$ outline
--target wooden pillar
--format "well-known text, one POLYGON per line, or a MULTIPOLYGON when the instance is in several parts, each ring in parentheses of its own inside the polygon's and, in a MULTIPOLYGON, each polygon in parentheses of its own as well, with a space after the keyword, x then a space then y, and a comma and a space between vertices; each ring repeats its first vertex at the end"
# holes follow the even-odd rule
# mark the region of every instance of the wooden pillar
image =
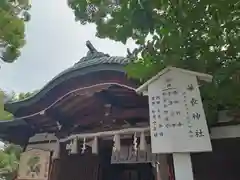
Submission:
POLYGON ((49 180, 58 180, 59 179, 60 167, 60 159, 56 159, 52 161, 50 169, 49 180))
POLYGON ((164 154, 161 154, 160 157, 159 162, 159 166, 158 164, 159 168, 159 173, 158 173, 160 176, 161 180, 168 180, 169 178, 168 162, 167 159, 168 155, 164 154))
POLYGON ((155 162, 155 180, 162 180, 160 172, 160 166, 158 165, 161 165, 157 162, 156 164, 155 162))
POLYGON ((161 154, 159 158, 159 162, 157 162, 154 164, 154 168, 155 180, 169 180, 169 174, 168 163, 167 159, 168 155, 162 154, 161 154))

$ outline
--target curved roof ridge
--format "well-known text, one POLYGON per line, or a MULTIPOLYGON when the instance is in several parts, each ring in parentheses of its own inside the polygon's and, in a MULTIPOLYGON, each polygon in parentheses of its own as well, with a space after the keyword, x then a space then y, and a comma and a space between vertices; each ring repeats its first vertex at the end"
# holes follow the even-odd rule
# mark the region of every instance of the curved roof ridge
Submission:
POLYGON ((31 98, 36 95, 44 89, 50 84, 54 81, 59 78, 63 75, 75 70, 79 70, 83 68, 85 68, 91 66, 102 64, 113 64, 126 65, 131 61, 127 58, 118 56, 112 56, 108 58, 106 58, 104 57, 92 59, 93 60, 84 61, 80 63, 78 63, 71 67, 61 72, 53 78, 45 85, 36 93, 33 94, 33 95, 21 100, 17 101, 7 101, 6 104, 10 104, 18 102, 24 101, 31 98))
MULTIPOLYGON (((86 56, 82 58, 76 63, 71 67, 61 72, 53 78, 36 93, 29 97, 25 99, 18 101, 10 101, 5 103, 5 109, 12 112, 15 110, 12 111, 10 106, 23 103, 29 101, 33 99, 38 99, 42 97, 48 92, 55 87, 66 80, 67 79, 72 77, 74 72, 78 71, 83 73, 79 73, 79 75, 82 75, 87 73, 91 71, 85 68, 101 65, 118 65, 118 67, 114 68, 112 67, 114 66, 105 67, 104 69, 112 70, 110 69, 113 68, 113 70, 124 71, 123 66, 127 65, 130 61, 130 58, 117 56, 110 56, 106 54, 99 52, 90 44, 89 50, 86 56), (86 72, 83 72, 83 69, 85 69, 86 72), (62 79, 60 78, 63 77, 62 79)), ((87 46, 89 45, 87 41, 87 46)), ((104 70, 100 68, 99 70, 104 70)))

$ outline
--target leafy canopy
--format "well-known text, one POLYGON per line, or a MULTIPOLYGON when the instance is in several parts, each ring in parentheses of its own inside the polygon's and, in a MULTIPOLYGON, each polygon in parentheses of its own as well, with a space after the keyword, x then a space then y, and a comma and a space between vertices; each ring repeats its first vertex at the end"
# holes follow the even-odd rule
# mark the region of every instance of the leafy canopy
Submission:
MULTIPOLYGON (((0 120, 9 120, 13 119, 13 115, 10 113, 4 110, 4 99, 6 99, 7 98, 7 94, 6 96, 3 91, 0 90, 0 120)), ((35 90, 34 92, 30 93, 32 92, 23 93, 15 94, 14 92, 10 95, 8 95, 8 98, 10 101, 18 101, 23 100, 30 97, 37 92, 35 90)))
POLYGON ((101 38, 109 38, 126 44, 127 38, 132 38, 139 46, 131 55, 134 61, 127 67, 127 71, 130 76, 144 81, 153 75, 158 71, 169 65, 192 70, 211 74, 215 77, 212 84, 203 85, 201 89, 203 97, 203 102, 208 116, 211 121, 216 120, 216 112, 220 109, 230 109, 240 107, 240 22, 240 4, 239 0, 232 0, 228 1, 222 0, 199 0, 195 1, 189 0, 72 0, 68 1, 69 7, 73 9, 77 21, 79 21, 83 24, 90 23, 95 23, 97 26, 97 36, 101 38))
POLYGON ((5 96, 3 92, 1 90, 0 93, 0 120, 9 120, 13 118, 12 114, 9 113, 4 110, 4 100, 5 96))
POLYGON ((25 43, 25 36, 24 32, 25 32, 24 22, 29 20, 30 18, 28 11, 30 9, 29 0, 1 0, 0 3, 0 28, 1 26, 0 33, 0 59, 4 62, 8 62, 8 63, 12 62, 17 59, 20 55, 20 48, 22 48, 25 43))
MULTIPOLYGON (((20 157, 20 153, 22 152, 22 148, 16 145, 12 144, 4 144, 4 145, 3 149, 0 149, 0 179, 11 180, 12 180, 15 178, 17 170, 20 157)), ((8 112, 4 111, 4 99, 6 99, 6 96, 3 91, 0 90, 0 120, 9 120, 13 119, 13 115, 8 112)), ((33 95, 34 94, 29 92, 27 93, 20 93, 18 94, 12 93, 11 97, 8 98, 9 100, 16 101, 22 100, 27 98, 33 95)))
POLYGON ((12 144, 5 144, 4 148, 0 150, 0 179, 11 180, 12 180, 15 178, 20 158, 20 155, 22 151, 22 148, 19 146, 12 144))

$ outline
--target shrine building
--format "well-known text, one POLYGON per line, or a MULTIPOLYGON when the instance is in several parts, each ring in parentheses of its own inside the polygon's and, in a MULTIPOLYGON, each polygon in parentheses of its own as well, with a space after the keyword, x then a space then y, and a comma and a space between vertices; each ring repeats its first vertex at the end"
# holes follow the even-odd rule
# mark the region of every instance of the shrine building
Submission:
MULTIPOLYGON (((129 78, 125 71, 125 66, 130 62, 130 58, 111 56, 96 50, 89 41, 85 44, 89 50, 86 56, 80 59, 76 64, 62 72, 54 78, 30 98, 16 102, 6 102, 4 108, 15 116, 13 120, 0 122, 0 138, 5 141, 21 145, 26 153, 35 150, 39 150, 38 155, 41 151, 48 152, 43 156, 50 159, 44 164, 45 170, 41 177, 38 173, 22 175, 27 167, 20 166, 21 172, 17 179, 50 180, 144 180, 174 180, 174 173, 171 154, 152 154, 150 149, 151 143, 149 129, 149 112, 148 97, 136 93, 136 89, 140 86, 140 82, 129 78)), ((240 159, 240 130, 240 125, 233 120, 228 120, 224 115, 220 115, 219 121, 210 130, 213 152, 191 154, 195 180, 240 180, 240 173, 238 166, 240 159)))

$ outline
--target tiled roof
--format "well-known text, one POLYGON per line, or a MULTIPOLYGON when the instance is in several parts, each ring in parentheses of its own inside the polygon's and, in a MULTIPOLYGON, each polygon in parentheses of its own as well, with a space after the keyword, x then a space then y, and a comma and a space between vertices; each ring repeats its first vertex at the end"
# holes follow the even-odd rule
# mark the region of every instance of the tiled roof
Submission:
POLYGON ((89 50, 86 56, 82 58, 75 64, 71 67, 65 70, 56 76, 39 91, 31 97, 27 99, 21 101, 15 102, 8 102, 5 104, 5 108, 9 111, 13 113, 14 113, 17 108, 17 107, 22 106, 19 104, 27 104, 35 102, 42 97, 48 92, 55 87, 68 79, 74 77, 72 76, 76 76, 88 73, 92 68, 87 69, 89 68, 87 67, 94 67, 96 72, 97 71, 106 70, 111 70, 112 68, 115 70, 124 71, 124 70, 123 66, 128 64, 130 61, 130 59, 125 57, 111 56, 108 55, 101 52, 98 52, 92 45, 88 40, 86 44, 89 49, 89 50), (104 68, 103 66, 99 65, 104 65, 104 68), (107 66, 110 65, 112 66, 107 66))

